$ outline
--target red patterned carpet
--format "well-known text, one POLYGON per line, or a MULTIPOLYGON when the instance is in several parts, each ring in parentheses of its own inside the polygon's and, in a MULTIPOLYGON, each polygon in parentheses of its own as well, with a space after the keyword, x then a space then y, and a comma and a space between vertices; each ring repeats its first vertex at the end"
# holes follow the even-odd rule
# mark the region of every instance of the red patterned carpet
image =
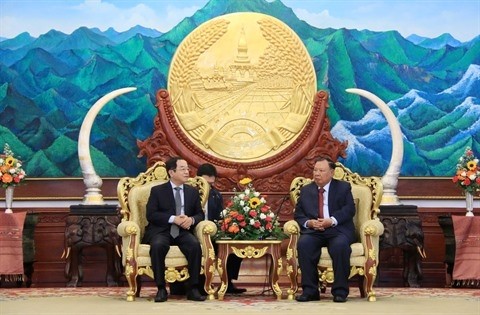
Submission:
MULTIPOLYGON (((29 298, 40 297, 71 297, 88 296, 111 297, 121 298, 126 296, 127 287, 79 287, 77 288, 0 288, 0 300, 29 298)), ((374 288, 377 295, 377 300, 387 297, 400 296, 414 296, 419 298, 438 297, 458 297, 480 299, 480 289, 444 288, 374 288)), ((272 292, 262 292, 262 289, 256 288, 249 288, 246 294, 236 295, 226 295, 223 301, 234 301, 248 304, 256 302, 262 302, 275 301, 276 299, 272 292)), ((156 293, 156 288, 150 287, 142 288, 141 294, 139 299, 153 299, 156 293)), ((349 300, 363 300, 360 296, 358 288, 351 288, 349 300)), ((180 301, 185 298, 182 296, 169 296, 169 299, 180 301)), ((322 295, 322 299, 327 300, 331 298, 329 291, 322 295)))
POLYGON ((134 302, 125 302, 126 287, 82 287, 80 288, 0 288, 0 315, 34 315, 77 314, 81 315, 112 314, 118 315, 135 314, 147 315, 172 313, 201 315, 248 314, 260 314, 264 315, 275 314, 312 314, 312 310, 317 314, 333 314, 337 315, 350 314, 359 315, 363 314, 376 315, 384 314, 413 315, 419 314, 446 315, 480 315, 480 289, 440 288, 376 288, 377 302, 370 302, 361 298, 357 288, 352 288, 348 303, 333 303, 329 293, 323 294, 321 301, 316 302, 302 303, 286 300, 277 301, 274 295, 269 292, 262 292, 262 288, 248 288, 247 294, 237 295, 226 295, 224 301, 191 302, 186 300, 183 296, 169 296, 167 303, 154 303, 153 298, 156 292, 155 288, 149 287, 143 288, 141 296, 134 302))

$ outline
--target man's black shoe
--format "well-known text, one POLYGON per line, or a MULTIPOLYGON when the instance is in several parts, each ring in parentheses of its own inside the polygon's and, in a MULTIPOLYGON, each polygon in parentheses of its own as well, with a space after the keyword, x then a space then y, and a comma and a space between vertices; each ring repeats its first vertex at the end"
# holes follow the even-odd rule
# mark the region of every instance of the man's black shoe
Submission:
POLYGON ((187 299, 193 301, 205 301, 206 299, 206 297, 200 294, 200 293, 197 288, 192 288, 192 289, 188 291, 187 295, 187 299))
POLYGON ((156 302, 163 302, 167 301, 167 292, 165 288, 163 287, 159 287, 156 296, 154 300, 156 302))
POLYGON ((227 288, 226 293, 235 294, 239 294, 244 293, 248 290, 244 288, 238 288, 232 283, 230 283, 227 288))
POLYGON ((338 296, 334 296, 333 298, 333 302, 339 303, 343 303, 347 301, 347 298, 346 297, 338 296))
POLYGON ((318 295, 313 295, 303 294, 301 295, 296 297, 296 301, 301 302, 318 301, 320 300, 320 296, 317 294, 318 295))

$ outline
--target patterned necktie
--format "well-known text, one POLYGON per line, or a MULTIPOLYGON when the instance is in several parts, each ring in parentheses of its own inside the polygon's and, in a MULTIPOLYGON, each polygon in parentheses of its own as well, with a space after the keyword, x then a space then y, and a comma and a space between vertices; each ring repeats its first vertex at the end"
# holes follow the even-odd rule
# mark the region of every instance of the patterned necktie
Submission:
MULTIPOLYGON (((180 187, 175 187, 175 192, 174 196, 175 198, 176 216, 181 215, 182 202, 180 193, 181 189, 180 187)), ((179 234, 179 228, 176 224, 172 224, 171 228, 170 233, 173 238, 176 238, 179 234)))
POLYGON ((323 194, 325 191, 326 190, 322 187, 321 186, 318 190, 318 194, 319 208, 318 218, 322 219, 324 218, 323 209, 324 201, 323 194))

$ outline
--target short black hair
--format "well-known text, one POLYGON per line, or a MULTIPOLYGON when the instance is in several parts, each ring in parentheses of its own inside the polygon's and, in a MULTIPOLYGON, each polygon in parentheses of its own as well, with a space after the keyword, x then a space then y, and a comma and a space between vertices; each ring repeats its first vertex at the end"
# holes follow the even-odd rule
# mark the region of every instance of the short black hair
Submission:
POLYGON ((167 171, 168 176, 170 177, 170 174, 168 172, 171 170, 176 170, 177 166, 177 161, 181 160, 185 160, 183 158, 176 156, 178 157, 172 157, 168 160, 165 162, 165 166, 167 171))
POLYGON ((214 165, 207 163, 206 163, 199 166, 197 172, 197 176, 201 176, 205 175, 208 176, 213 176, 217 177, 217 171, 214 165))
POLYGON ((322 156, 318 157, 315 161, 316 164, 316 162, 327 161, 330 169, 334 170, 336 167, 336 165, 334 161, 330 158, 326 156, 322 156))

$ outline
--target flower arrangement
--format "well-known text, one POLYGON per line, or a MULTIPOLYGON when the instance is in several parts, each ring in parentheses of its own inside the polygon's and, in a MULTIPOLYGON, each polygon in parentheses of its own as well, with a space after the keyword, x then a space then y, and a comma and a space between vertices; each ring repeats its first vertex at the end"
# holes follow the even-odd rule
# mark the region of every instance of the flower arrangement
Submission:
POLYGON ((0 183, 3 188, 7 188, 11 186, 17 186, 25 179, 26 175, 25 171, 22 168, 22 162, 18 159, 14 157, 14 154, 10 148, 7 142, 4 146, 4 152, 0 156, 0 183))
POLYGON ((479 160, 475 157, 473 152, 471 148, 467 147, 463 155, 459 159, 456 168, 456 173, 451 180, 461 188, 462 188, 464 192, 468 192, 473 195, 475 192, 480 191, 480 169, 479 160))
POLYGON ((246 188, 240 192, 235 192, 235 195, 227 202, 226 207, 222 212, 218 221, 217 220, 218 231, 215 237, 217 239, 251 240, 272 239, 284 239, 285 235, 279 225, 278 219, 267 204, 266 199, 258 192, 254 189, 251 178, 244 178, 239 183, 246 188))

